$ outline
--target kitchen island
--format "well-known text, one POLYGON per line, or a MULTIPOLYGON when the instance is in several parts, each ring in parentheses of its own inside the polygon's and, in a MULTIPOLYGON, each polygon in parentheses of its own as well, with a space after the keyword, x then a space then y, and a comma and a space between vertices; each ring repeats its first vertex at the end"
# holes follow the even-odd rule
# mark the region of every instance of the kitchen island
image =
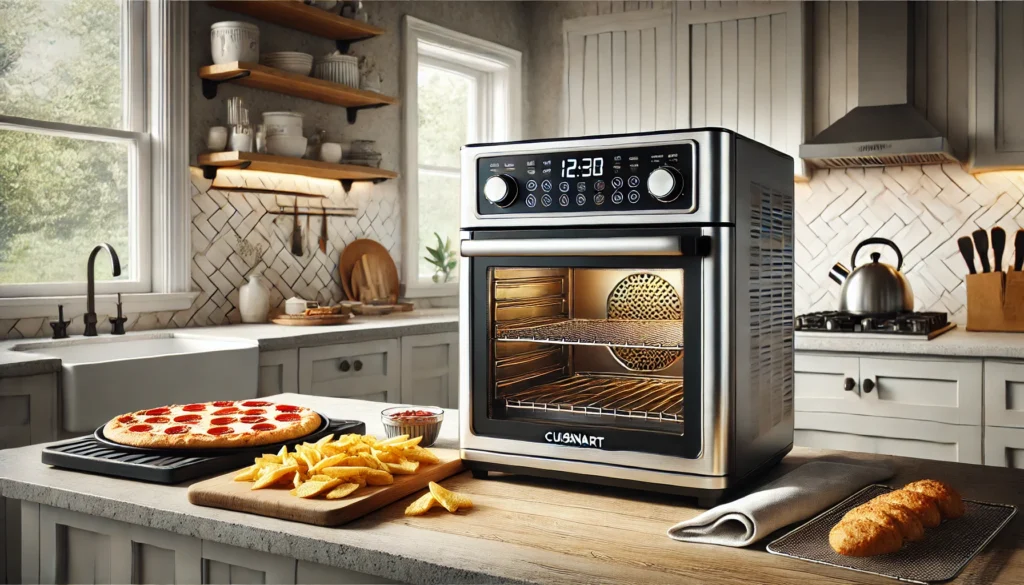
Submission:
MULTIPOLYGON (((897 583, 884 578, 772 555, 763 550, 775 535, 746 550, 676 542, 664 535, 670 525, 701 513, 690 499, 535 478, 503 477, 477 481, 467 472, 443 481, 446 487, 470 495, 476 507, 453 515, 438 508, 421 517, 404 517, 403 510, 416 494, 342 527, 326 528, 188 504, 187 485, 156 485, 48 468, 39 461, 42 444, 0 452, 0 493, 23 502, 23 571, 25 582, 77 581, 84 578, 124 582, 209 582, 324 583, 383 582, 440 583, 462 582, 607 583, 897 583)), ((947 481, 971 499, 1024 506, 1024 471, 913 459, 797 448, 770 475, 769 479, 810 460, 863 460, 887 462, 897 473, 888 483, 896 485, 924 477, 947 481)), ((1024 522, 1016 517, 953 583, 1024 583, 1024 522)), ((380 403, 287 394, 269 399, 309 406, 330 416, 365 420, 369 432, 381 435, 380 403)), ((437 447, 457 446, 457 412, 448 411, 437 447)))

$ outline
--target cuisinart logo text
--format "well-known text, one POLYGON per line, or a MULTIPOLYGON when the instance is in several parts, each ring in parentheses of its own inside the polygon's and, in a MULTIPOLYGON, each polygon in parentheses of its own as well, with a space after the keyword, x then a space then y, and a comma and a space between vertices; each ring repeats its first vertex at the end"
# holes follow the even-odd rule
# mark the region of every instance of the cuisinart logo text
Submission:
POLYGON ((559 432, 554 432, 550 431, 545 433, 544 437, 547 442, 585 447, 591 447, 602 448, 604 437, 593 436, 579 433, 559 432))
POLYGON ((891 143, 877 143, 873 144, 869 144, 860 146, 857 150, 860 152, 874 152, 883 151, 887 150, 891 148, 891 143))

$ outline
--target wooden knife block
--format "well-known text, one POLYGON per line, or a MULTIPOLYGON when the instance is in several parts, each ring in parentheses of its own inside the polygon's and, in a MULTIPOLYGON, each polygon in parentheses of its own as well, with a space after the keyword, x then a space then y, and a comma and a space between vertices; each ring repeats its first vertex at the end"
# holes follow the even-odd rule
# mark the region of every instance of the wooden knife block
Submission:
POLYGON ((967 331, 1024 332, 1024 272, 1018 271, 973 274, 966 276, 967 290, 967 331))

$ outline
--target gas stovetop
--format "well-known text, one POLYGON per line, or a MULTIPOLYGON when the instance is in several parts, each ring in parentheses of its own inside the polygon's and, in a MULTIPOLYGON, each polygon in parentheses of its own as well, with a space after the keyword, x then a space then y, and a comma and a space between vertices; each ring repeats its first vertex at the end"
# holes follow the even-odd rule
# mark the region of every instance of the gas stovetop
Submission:
POLYGON ((796 317, 794 325, 796 331, 814 334, 845 334, 869 337, 888 337, 896 335, 924 339, 931 339, 954 328, 956 324, 948 323, 947 314, 934 312, 908 312, 887 314, 859 315, 838 311, 829 311, 806 314, 796 317))

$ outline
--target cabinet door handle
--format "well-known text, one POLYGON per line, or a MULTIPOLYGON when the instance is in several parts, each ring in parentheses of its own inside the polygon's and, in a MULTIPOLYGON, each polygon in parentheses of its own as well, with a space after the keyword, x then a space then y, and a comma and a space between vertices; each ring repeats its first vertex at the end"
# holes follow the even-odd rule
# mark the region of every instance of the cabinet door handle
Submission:
POLYGON ((359 371, 363 368, 363 364, 360 359, 359 361, 358 359, 354 361, 354 370, 358 372, 359 371))
POLYGON ((855 389, 856 383, 854 379, 847 377, 844 381, 844 391, 851 391, 855 389))
POLYGON ((339 367, 342 372, 347 372, 351 369, 351 365, 349 361, 347 360, 342 360, 339 367))
POLYGON ((862 386, 864 393, 870 393, 874 390, 875 386, 875 382, 869 378, 866 378, 863 382, 862 386))

